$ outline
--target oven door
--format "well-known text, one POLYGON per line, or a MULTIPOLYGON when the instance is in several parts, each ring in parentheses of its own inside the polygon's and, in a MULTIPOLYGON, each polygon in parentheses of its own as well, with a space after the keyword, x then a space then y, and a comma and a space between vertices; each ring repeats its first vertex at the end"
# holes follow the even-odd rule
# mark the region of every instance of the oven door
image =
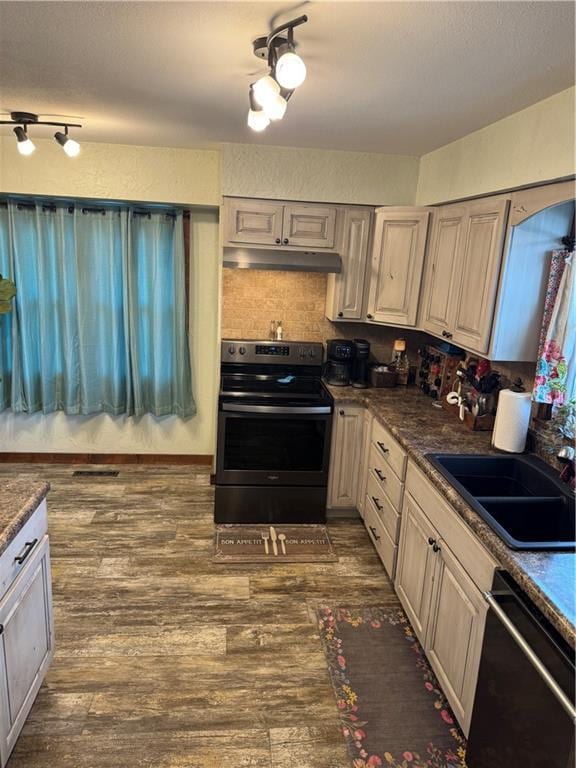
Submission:
POLYGON ((216 482, 220 485, 301 486, 326 486, 328 476, 332 415, 330 406, 286 406, 264 405, 225 402, 219 407, 216 482))

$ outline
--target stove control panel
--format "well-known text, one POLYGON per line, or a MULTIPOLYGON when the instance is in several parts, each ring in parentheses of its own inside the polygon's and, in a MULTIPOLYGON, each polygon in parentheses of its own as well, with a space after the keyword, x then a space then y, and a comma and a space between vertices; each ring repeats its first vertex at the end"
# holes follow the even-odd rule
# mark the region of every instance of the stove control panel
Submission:
POLYGON ((270 364, 321 365, 323 361, 323 344, 314 342, 296 342, 288 341, 284 342, 266 341, 234 340, 222 340, 221 347, 221 363, 231 363, 256 364, 261 363, 270 364))

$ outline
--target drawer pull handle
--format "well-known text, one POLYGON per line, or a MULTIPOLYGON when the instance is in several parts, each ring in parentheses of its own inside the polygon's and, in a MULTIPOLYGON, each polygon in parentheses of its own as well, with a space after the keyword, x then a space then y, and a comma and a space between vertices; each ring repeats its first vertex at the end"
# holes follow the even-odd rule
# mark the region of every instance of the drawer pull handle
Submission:
POLYGON ((15 557, 14 561, 21 566, 28 557, 38 541, 37 537, 33 541, 24 543, 26 544, 22 552, 19 556, 15 557))
POLYGON ((0 624, 0 635, 2 635, 4 631, 4 625, 0 624))
POLYGON ((384 454, 388 453, 389 451, 382 442, 377 442, 378 447, 379 447, 384 454))
POLYGON ((371 496, 373 497, 371 497, 374 504, 378 511, 382 511, 383 509, 383 508, 379 503, 379 502, 378 498, 371 496))
POLYGON ((379 541, 381 537, 377 534, 377 532, 375 528, 371 526, 369 526, 369 530, 370 530, 373 536, 376 541, 379 541))
POLYGON ((374 471, 377 476, 381 481, 385 481, 386 479, 386 478, 378 468, 374 468, 374 471))

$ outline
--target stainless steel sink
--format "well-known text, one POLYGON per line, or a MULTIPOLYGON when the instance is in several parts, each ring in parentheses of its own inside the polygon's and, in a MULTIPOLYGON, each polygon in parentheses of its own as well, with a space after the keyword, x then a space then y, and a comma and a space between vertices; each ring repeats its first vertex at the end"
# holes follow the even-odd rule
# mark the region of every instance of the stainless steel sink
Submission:
POLYGON ((463 455, 458 454, 428 454, 427 458, 512 550, 576 550, 576 534, 574 496, 568 486, 561 482, 553 469, 535 456, 463 455))

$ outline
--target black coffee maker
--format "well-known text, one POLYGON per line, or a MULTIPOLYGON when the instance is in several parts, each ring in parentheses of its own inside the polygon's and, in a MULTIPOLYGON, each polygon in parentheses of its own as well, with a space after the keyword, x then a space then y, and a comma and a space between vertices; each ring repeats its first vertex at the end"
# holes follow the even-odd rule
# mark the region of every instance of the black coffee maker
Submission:
POLYGON ((327 358, 324 370, 324 379, 326 383, 335 386, 350 386, 351 380, 352 366, 356 351, 356 346, 354 342, 344 339, 332 339, 327 341, 327 358))
POLYGON ((361 339, 354 339, 356 353, 352 362, 351 379, 352 386, 356 388, 366 388, 370 386, 369 373, 369 367, 370 345, 368 341, 361 339))

